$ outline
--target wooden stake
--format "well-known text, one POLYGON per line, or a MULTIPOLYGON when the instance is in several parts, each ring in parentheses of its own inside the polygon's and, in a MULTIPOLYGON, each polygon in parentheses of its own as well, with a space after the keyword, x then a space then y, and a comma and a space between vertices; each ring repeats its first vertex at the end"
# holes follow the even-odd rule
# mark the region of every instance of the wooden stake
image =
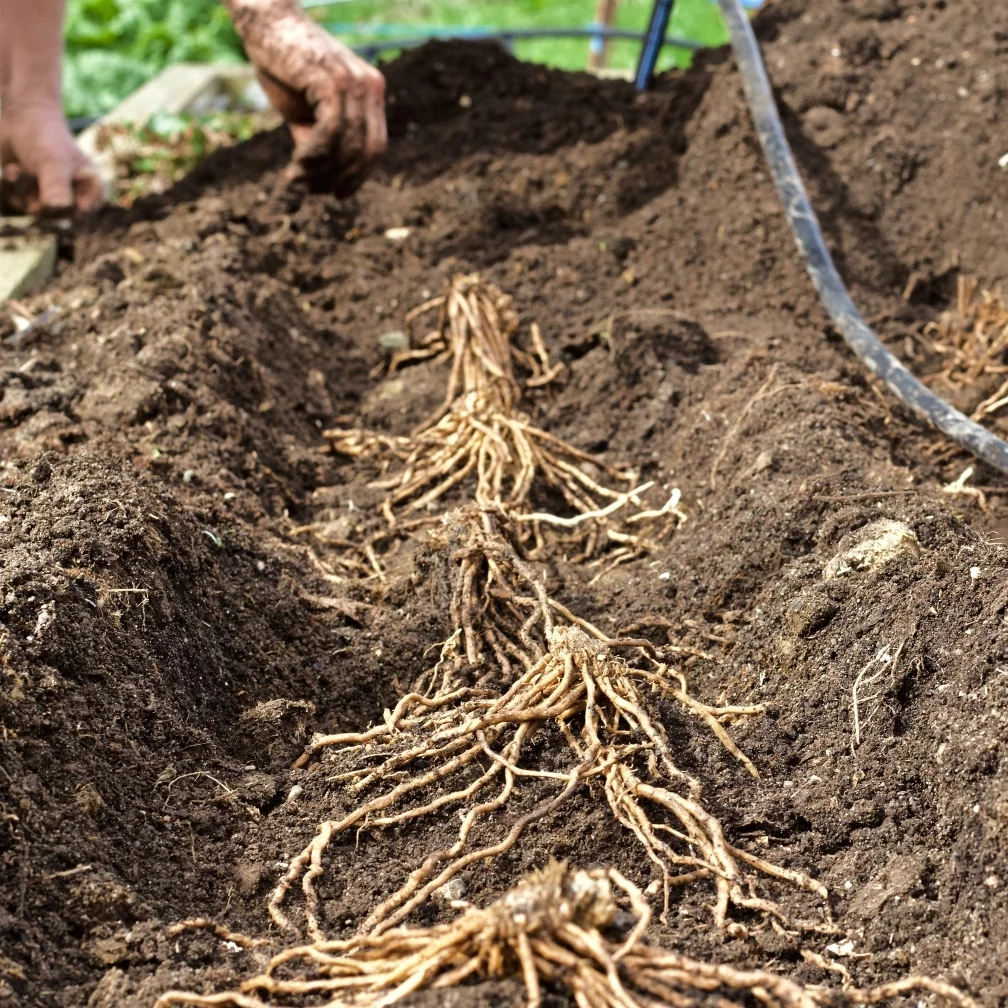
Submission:
MULTIPOLYGON (((608 65, 610 45, 609 39, 600 37, 592 37, 590 44, 587 63, 588 71, 598 71, 608 65)), ((595 25, 606 29, 611 28, 614 22, 619 0, 596 0, 595 25)))

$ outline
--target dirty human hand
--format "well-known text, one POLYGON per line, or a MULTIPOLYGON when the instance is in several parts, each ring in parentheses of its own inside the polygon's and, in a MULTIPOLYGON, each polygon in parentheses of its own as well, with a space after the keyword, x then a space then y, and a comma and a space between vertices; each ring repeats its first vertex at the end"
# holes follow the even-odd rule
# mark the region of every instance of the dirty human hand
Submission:
POLYGON ((72 213, 88 213, 102 201, 103 187, 97 170, 77 146, 59 107, 17 108, 9 112, 10 104, 1 98, 3 110, 0 116, 0 160, 3 166, 3 185, 5 200, 14 210, 31 214, 58 215, 72 213))
POLYGON ((75 143, 62 113, 61 83, 63 0, 35 0, 30 5, 20 0, 0 0, 0 125, 0 163, 5 197, 15 210, 31 213, 89 212, 101 201, 102 187, 98 173, 75 143))
POLYGON ((286 118, 294 140, 294 156, 287 175, 292 179, 303 178, 314 185, 349 193, 361 183, 376 158, 384 152, 387 141, 384 102, 384 80, 381 74, 322 29, 302 11, 295 0, 225 0, 235 26, 271 104, 286 118))

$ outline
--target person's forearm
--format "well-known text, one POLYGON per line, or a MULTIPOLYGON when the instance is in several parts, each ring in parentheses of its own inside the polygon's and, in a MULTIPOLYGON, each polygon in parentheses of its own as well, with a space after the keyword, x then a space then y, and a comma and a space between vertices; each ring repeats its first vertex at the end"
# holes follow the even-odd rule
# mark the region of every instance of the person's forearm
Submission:
POLYGON ((61 105, 63 31, 65 0, 0 0, 0 86, 0 101, 3 113, 19 107, 61 105))

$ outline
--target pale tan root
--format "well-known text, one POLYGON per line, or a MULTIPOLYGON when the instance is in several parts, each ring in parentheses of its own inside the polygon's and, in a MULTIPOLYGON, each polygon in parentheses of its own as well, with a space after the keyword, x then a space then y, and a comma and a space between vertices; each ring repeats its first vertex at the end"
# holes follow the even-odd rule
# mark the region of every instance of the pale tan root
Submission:
MULTIPOLYGON (((377 935, 404 920, 409 913, 466 868, 508 852, 532 823, 553 813, 584 783, 598 779, 614 816, 633 833, 663 878, 667 910, 669 889, 681 881, 707 880, 716 888, 715 923, 724 925, 731 905, 781 917, 773 903, 747 895, 753 883, 750 867, 823 895, 822 887, 797 873, 788 873, 743 856, 726 842, 719 822, 703 808, 700 783, 677 767, 670 742, 651 713, 644 693, 667 674, 664 665, 641 673, 617 654, 617 649, 648 642, 594 639, 577 626, 551 626, 544 633, 549 648, 501 692, 452 682, 449 692, 410 693, 369 732, 315 737, 309 751, 338 761, 341 780, 352 796, 370 788, 377 792, 339 820, 323 823, 313 841, 292 861, 270 900, 270 914, 281 927, 294 929, 285 907, 289 893, 299 882, 304 896, 304 916, 309 936, 323 941, 320 902, 314 881, 324 872, 324 856, 333 839, 351 829, 399 825, 440 810, 457 809, 461 818, 457 839, 449 848, 431 852, 394 894, 371 912, 363 930, 377 935), (568 770, 541 772, 525 755, 528 739, 554 730, 557 744, 570 753, 568 770), (503 813, 517 788, 533 786, 546 793, 529 813, 502 829, 503 813), (473 840, 489 832, 499 837, 477 846, 473 840)), ((540 595, 536 612, 543 622, 550 617, 540 595)))
POLYGON ((172 990, 161 997, 154 1008, 174 1006, 252 1008, 301 1003, 306 994, 325 1008, 378 1008, 398 1002, 414 991, 451 988, 471 977, 515 976, 524 982, 527 1006, 539 1008, 545 983, 565 991, 580 1008, 699 1008, 703 1005, 737 1006, 760 1003, 768 1008, 816 1008, 827 1005, 875 1004, 915 991, 934 993, 959 1008, 976 1008, 971 998, 950 984, 924 977, 910 977, 863 991, 848 985, 841 991, 820 986, 806 986, 777 973, 706 962, 648 944, 642 939, 651 915, 642 891, 615 869, 576 870, 555 862, 533 873, 486 908, 469 908, 451 923, 421 928, 393 928, 348 940, 321 942, 287 949, 275 956, 263 972, 242 983, 241 990, 208 996, 172 990), (618 896, 627 900, 636 924, 622 935, 615 928, 619 911, 618 896))
POLYGON ((223 925, 209 918, 188 918, 169 926, 165 932, 168 937, 175 937, 189 931, 208 931, 220 940, 233 943, 245 949, 261 947, 273 943, 267 939, 254 939, 238 932, 234 932, 223 925))

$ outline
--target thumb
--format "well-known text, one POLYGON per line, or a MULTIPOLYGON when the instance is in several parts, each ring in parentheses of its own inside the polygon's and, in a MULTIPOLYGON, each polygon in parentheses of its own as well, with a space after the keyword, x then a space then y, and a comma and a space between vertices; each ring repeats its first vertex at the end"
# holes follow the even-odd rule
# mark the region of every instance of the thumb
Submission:
POLYGON ((33 208, 36 212, 50 210, 50 211, 71 210, 74 204, 70 171, 67 165, 58 159, 44 163, 39 169, 37 176, 38 192, 37 205, 33 208))

